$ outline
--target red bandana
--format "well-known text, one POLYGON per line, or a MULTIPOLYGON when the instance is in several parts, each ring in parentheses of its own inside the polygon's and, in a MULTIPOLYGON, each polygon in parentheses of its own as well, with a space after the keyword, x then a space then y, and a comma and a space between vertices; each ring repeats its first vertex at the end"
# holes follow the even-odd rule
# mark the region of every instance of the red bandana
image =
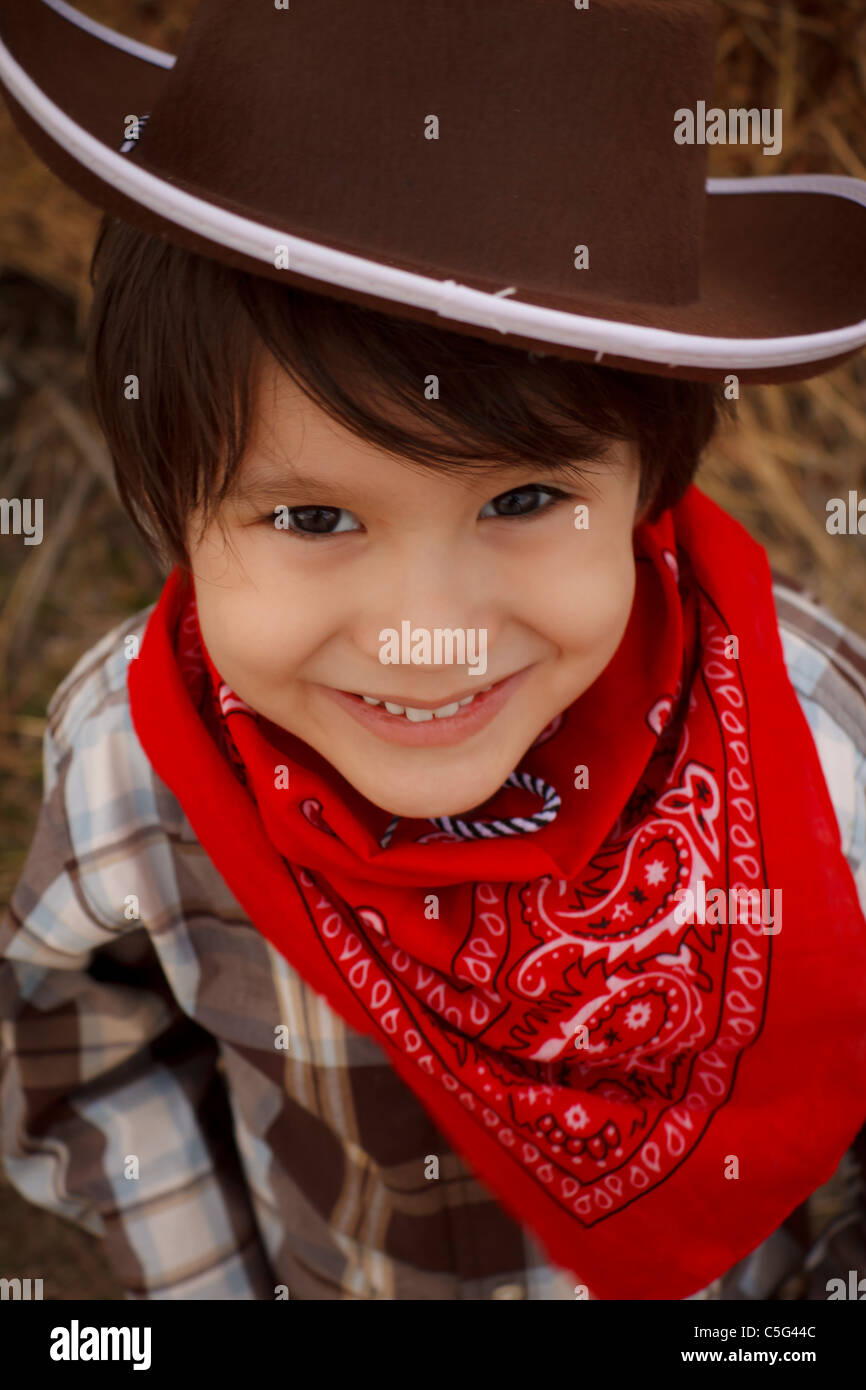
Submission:
POLYGON ((765 554, 741 527, 694 487, 674 510, 635 531, 638 582, 630 623, 615 656, 593 686, 540 734, 504 787, 471 817, 397 821, 368 802, 310 747, 258 715, 223 683, 202 646, 192 590, 175 570, 166 583, 128 677, 133 723, 155 771, 179 798, 197 837, 255 926, 352 1027, 375 1038, 435 1121, 512 1216, 532 1229, 554 1261, 601 1299, 680 1299, 699 1290, 760 1244, 834 1169, 862 1123, 866 1088, 866 928, 813 742, 783 663, 765 554), (751 915, 731 889, 764 892, 751 915))

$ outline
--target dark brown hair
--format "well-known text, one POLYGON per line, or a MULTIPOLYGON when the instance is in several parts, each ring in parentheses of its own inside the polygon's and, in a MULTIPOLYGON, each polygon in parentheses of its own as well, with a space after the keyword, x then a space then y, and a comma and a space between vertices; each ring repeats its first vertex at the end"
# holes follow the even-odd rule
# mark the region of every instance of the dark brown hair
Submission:
POLYGON ((398 457, 447 472, 516 463, 538 471, 556 462, 594 462, 616 440, 637 440, 641 463, 640 506, 652 520, 681 498, 722 415, 730 411, 721 386, 619 371, 515 348, 380 313, 242 272, 190 252, 104 215, 94 249, 90 272, 95 291, 88 329, 87 362, 90 399, 112 455, 120 498, 141 535, 164 561, 188 568, 186 533, 192 513, 200 506, 204 525, 219 509, 241 465, 255 419, 257 368, 264 346, 305 394, 347 430, 398 457), (131 374, 139 379, 139 399, 128 399, 123 385, 131 374), (425 382, 433 375, 440 381, 438 399, 426 399, 425 382))

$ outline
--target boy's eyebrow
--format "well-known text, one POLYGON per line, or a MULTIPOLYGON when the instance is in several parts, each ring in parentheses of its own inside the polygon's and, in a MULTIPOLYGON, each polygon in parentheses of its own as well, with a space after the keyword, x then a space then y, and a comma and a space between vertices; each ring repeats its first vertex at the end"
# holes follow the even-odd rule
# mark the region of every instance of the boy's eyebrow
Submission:
POLYGON ((347 486, 293 472, 281 478, 275 475, 255 477, 247 481, 240 479, 233 484, 227 495, 233 501, 262 503, 271 502, 277 505, 284 501, 288 493, 308 492, 320 500, 336 499, 338 493, 345 499, 347 486))
MULTIPOLYGON (((288 494, 308 493, 312 500, 326 502, 345 502, 353 486, 352 481, 336 482, 290 470, 283 478, 273 474, 255 475, 249 479, 238 478, 229 490, 227 497, 234 502, 281 505, 288 494)), ((522 474, 534 477, 556 477, 585 485, 588 481, 587 465, 577 460, 559 460, 546 464, 541 460, 533 464, 514 463, 486 464, 481 467, 467 468, 467 476, 475 480, 481 479, 489 473, 493 477, 505 474, 522 474)))

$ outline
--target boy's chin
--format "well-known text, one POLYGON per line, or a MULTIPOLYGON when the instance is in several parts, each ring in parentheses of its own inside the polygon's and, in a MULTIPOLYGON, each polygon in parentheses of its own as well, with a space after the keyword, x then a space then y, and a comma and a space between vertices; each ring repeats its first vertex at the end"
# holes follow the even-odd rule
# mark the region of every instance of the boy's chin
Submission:
POLYGON ((426 819, 438 817, 466 816, 475 812, 475 818, 482 818, 484 805, 500 790, 511 769, 507 769, 502 774, 494 773, 488 777, 476 779, 459 779, 460 785, 441 784, 440 779, 434 776, 429 786, 425 786, 423 779, 415 776, 411 788, 384 785, 380 779, 368 786, 358 784, 361 779, 353 779, 353 785, 369 802, 392 816, 404 819, 426 819))

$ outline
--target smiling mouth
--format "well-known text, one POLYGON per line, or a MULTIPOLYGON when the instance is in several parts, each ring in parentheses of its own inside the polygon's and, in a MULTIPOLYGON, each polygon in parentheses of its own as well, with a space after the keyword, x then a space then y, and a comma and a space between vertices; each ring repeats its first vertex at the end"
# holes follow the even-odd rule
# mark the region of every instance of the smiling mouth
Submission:
POLYGON ((466 695, 435 705, 429 703, 413 705, 406 701, 390 700, 350 691, 341 692, 372 706, 380 706, 390 715, 414 723, 426 722, 435 719, 440 720, 454 717, 461 709, 471 704, 476 698, 504 682, 509 677, 505 677, 497 681, 466 695))

